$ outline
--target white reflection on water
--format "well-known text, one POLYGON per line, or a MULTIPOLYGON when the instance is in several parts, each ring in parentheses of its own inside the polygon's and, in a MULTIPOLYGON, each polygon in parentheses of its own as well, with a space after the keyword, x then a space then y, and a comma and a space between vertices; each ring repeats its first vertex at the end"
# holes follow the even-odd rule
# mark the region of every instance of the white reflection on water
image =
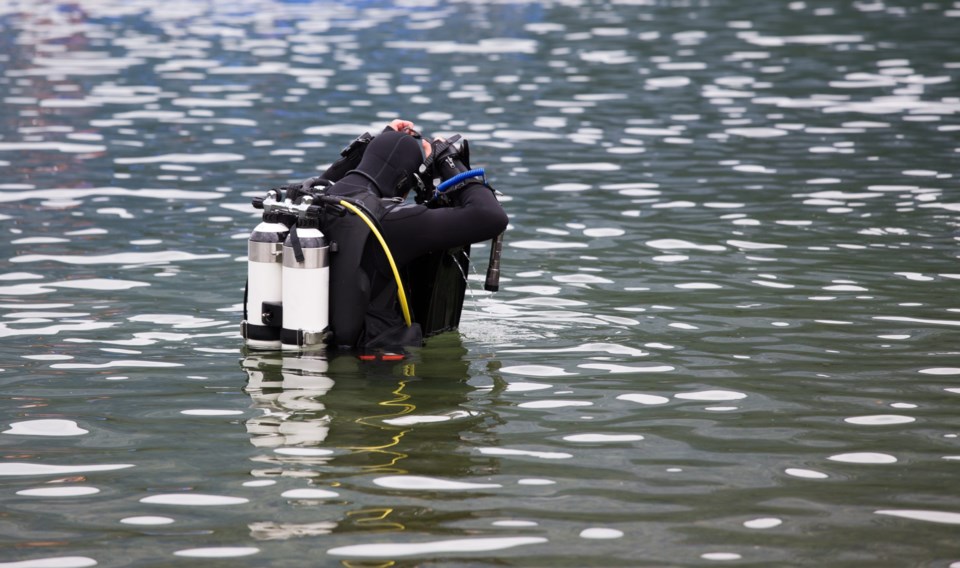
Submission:
POLYGON ((617 228, 593 228, 589 229, 585 229, 583 232, 585 236, 601 238, 606 237, 614 237, 626 234, 625 230, 617 228))
POLYGON ((507 242, 507 246, 523 249, 540 250, 566 249, 573 248, 586 248, 589 246, 585 243, 547 241, 531 240, 516 240, 507 242))
POLYGON ((501 368, 500 371, 505 373, 541 377, 553 377, 573 375, 560 368, 542 365, 519 365, 501 368))
POLYGON ((789 476, 807 479, 825 479, 829 477, 827 474, 818 471, 800 468, 789 468, 784 471, 789 476))
POLYGON ((134 467, 134 464, 98 464, 82 465, 60 466, 44 464, 38 464, 14 462, 0 463, 0 476, 23 476, 46 475, 57 475, 121 470, 134 467))
POLYGON ((214 409, 190 409, 181 411, 181 414, 192 416, 231 416, 244 414, 244 411, 238 410, 214 409))
POLYGON ((947 320, 924 318, 919 318, 900 316, 875 316, 871 319, 883 321, 890 321, 917 324, 925 324, 949 326, 960 326, 960 320, 947 320))
POLYGON ((86 568, 98 565, 97 561, 89 557, 73 556, 64 556, 60 557, 51 557, 39 559, 9 562, 4 562, 0 563, 0 568, 86 568))
POLYGON ((616 529, 606 528, 595 527, 582 530, 579 535, 581 538, 588 539, 616 539, 624 537, 624 532, 616 529))
POLYGON ((588 401, 566 400, 542 400, 540 401, 535 401, 525 402, 518 404, 518 407, 532 409, 550 409, 574 407, 582 407, 591 406, 594 404, 588 401))
POLYGON ((51 365, 51 368, 58 369, 93 369, 118 368, 163 368, 182 367, 182 363, 158 361, 121 360, 117 360, 99 364, 89 363, 59 363, 51 365))
POLYGON ((527 450, 522 450, 510 448, 490 447, 477 449, 482 454, 496 456, 527 457, 531 457, 543 459, 568 459, 574 456, 565 452, 551 452, 527 450))
POLYGON ((739 400, 748 397, 745 393, 723 390, 708 390, 685 393, 680 393, 673 396, 678 399, 702 401, 718 401, 739 400))
MULTIPOLYGON (((480 415, 480 412, 470 411, 450 411, 450 412, 438 415, 407 415, 395 418, 383 419, 384 423, 396 426, 407 426, 421 424, 429 424, 449 422, 449 421, 475 417, 480 415)), ((512 385, 508 385, 507 390, 511 390, 512 385)), ((550 388, 550 385, 544 385, 544 388, 550 388)))
POLYGON ((105 146, 97 145, 68 143, 42 142, 28 143, 22 142, 20 143, 0 143, 0 151, 24 150, 39 151, 55 151, 67 153, 78 153, 101 152, 107 149, 105 146))
POLYGON ((888 454, 869 452, 861 452, 857 453, 848 453, 829 456, 828 460, 846 463, 869 464, 888 464, 898 462, 897 458, 888 454))
POLYGON ((201 548, 187 549, 174 552, 175 556, 194 558, 233 558, 253 555, 259 553, 260 549, 253 547, 211 547, 209 548, 201 548))
POLYGON ((550 389, 548 388, 553 388, 554 385, 542 383, 522 382, 511 382, 506 387, 505 392, 529 392, 550 389))
POLYGON ((868 416, 862 416, 845 418, 844 421, 848 423, 860 425, 877 426, 903 424, 914 422, 916 419, 912 417, 900 415, 872 415, 868 416))
POLYGON ((545 538, 539 537, 490 537, 486 538, 461 539, 415 543, 380 543, 346 546, 333 548, 327 551, 330 555, 353 557, 402 557, 449 552, 455 553, 474 552, 488 552, 507 549, 520 546, 545 543, 549 541, 545 538))
POLYGON ((499 521, 495 521, 491 523, 493 526, 508 527, 535 527, 539 524, 533 521, 513 520, 501 520, 499 521))
POLYGON ((551 480, 547 479, 535 478, 528 478, 526 479, 521 479, 517 481, 517 485, 534 486, 544 486, 555 485, 556 481, 551 480))
MULTIPOLYGON (((13 257, 9 261, 20 263, 50 261, 61 262, 66 264, 81 265, 116 264, 162 264, 179 261, 220 259, 229 258, 229 254, 208 254, 204 255, 178 251, 160 251, 139 253, 127 252, 102 255, 46 255, 40 254, 24 255, 13 257)), ((74 287, 78 285, 68 281, 59 283, 60 286, 74 287)), ((109 281, 104 280, 103 285, 110 285, 109 281)))
POLYGON ((679 289, 686 290, 711 290, 722 289, 723 286, 716 284, 712 283, 696 282, 686 283, 675 284, 674 287, 679 289))
POLYGON ((743 523, 746 528, 759 529, 767 529, 774 528, 784 523, 780 518, 765 517, 747 520, 743 523))
POLYGON ((268 522, 256 522, 249 525, 250 533, 251 537, 258 540, 286 540, 297 537, 314 536, 331 534, 336 527, 336 523, 326 522, 294 523, 290 523, 268 522))
POLYGON ((603 370, 613 374, 634 373, 660 373, 674 371, 675 367, 667 365, 630 366, 601 363, 578 364, 578 368, 603 370))
POLYGON ((503 485, 496 483, 481 483, 458 481, 411 475, 391 476, 380 477, 374 480, 374 485, 393 489, 416 490, 449 491, 465 491, 481 489, 499 488, 503 485))
POLYGON ((172 524, 176 521, 170 517, 152 516, 135 516, 133 517, 127 517, 120 520, 121 523, 125 524, 145 526, 158 526, 172 524))
POLYGON ((82 486, 66 486, 62 487, 46 487, 17 491, 16 495, 36 497, 52 497, 56 498, 63 497, 75 497, 93 495, 99 493, 100 489, 94 487, 82 486))
POLYGON ((923 374, 939 376, 949 376, 960 375, 960 368, 956 367, 936 367, 923 369, 917 372, 923 374))
POLYGON ((141 314, 136 316, 128 317, 129 321, 136 322, 156 323, 162 325, 169 325, 175 329, 193 329, 222 326, 231 322, 223 320, 216 320, 208 318, 200 318, 193 316, 181 314, 141 314))
POLYGON ((652 405, 667 404, 671 399, 662 396, 636 393, 629 393, 627 394, 622 394, 617 396, 617 400, 624 400, 645 405, 652 405))
POLYGON ((162 494, 150 496, 140 499, 140 503, 182 506, 226 506, 246 503, 250 500, 244 498, 193 493, 180 493, 178 494, 162 494))
POLYGON ((643 435, 625 434, 614 434, 590 433, 588 434, 577 434, 564 436, 563 440, 571 442, 588 443, 604 443, 627 442, 639 441, 644 439, 643 435))
POLYGON ((877 510, 874 514, 899 517, 907 519, 936 523, 955 525, 960 524, 960 513, 928 510, 893 509, 891 510, 877 510))
POLYGON ((89 431, 79 427, 75 421, 58 419, 40 419, 26 421, 14 422, 10 424, 10 428, 2 433, 4 434, 34 436, 81 436, 89 433, 89 431))
POLYGON ((729 561, 738 560, 742 558, 741 554, 726 552, 716 552, 712 553, 705 553, 700 556, 706 560, 725 561, 729 561))
MULTIPOLYGON (((274 449, 274 453, 280 455, 306 457, 330 456, 336 453, 332 450, 323 448, 299 447, 288 447, 286 448, 278 448, 274 449)), ((319 442, 323 440, 315 440, 319 442)))
POLYGON ((305 500, 318 499, 328 499, 340 496, 339 494, 333 491, 318 489, 305 488, 303 489, 299 489, 289 490, 282 493, 281 497, 289 499, 301 499, 305 500))
POLYGON ((719 252, 727 250, 723 245, 703 245, 680 239, 672 239, 657 239, 646 242, 647 246, 662 250, 698 250, 710 252, 719 252))
MULTIPOLYGON (((141 198, 161 200, 179 199, 184 200, 209 200, 220 199, 225 196, 221 193, 200 190, 196 191, 190 191, 175 189, 133 189, 117 187, 102 187, 99 188, 41 189, 33 189, 28 192, 0 192, 0 203, 8 203, 36 199, 42 199, 47 203, 68 202, 85 198, 122 197, 141 198)), ((106 233, 106 229, 87 229, 89 230, 66 232, 66 236, 86 236, 106 233)))

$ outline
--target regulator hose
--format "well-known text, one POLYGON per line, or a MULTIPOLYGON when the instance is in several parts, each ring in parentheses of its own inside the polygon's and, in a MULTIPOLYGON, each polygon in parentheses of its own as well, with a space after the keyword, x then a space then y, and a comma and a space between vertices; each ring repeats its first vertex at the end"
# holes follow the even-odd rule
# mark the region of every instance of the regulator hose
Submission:
POLYGON ((462 172, 448 179, 437 186, 437 192, 441 193, 453 186, 467 179, 475 177, 483 177, 486 171, 482 168, 477 168, 464 172, 462 172))
POLYGON ((376 237, 380 244, 385 254, 392 271, 398 287, 398 297, 406 326, 411 327, 412 321, 403 283, 398 269, 388 246, 384 238, 381 233, 370 218, 355 205, 345 200, 341 199, 338 204, 355 214, 365 223, 376 237))

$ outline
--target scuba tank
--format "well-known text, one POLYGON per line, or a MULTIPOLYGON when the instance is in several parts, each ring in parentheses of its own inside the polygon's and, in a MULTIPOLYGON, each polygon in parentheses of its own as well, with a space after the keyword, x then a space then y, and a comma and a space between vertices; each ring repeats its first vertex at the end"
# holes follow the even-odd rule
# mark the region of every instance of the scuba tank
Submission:
MULTIPOLYGON (((300 218, 288 235, 282 250, 282 296, 286 309, 283 318, 281 337, 282 349, 298 349, 312 346, 323 345, 329 332, 329 248, 327 240, 319 228, 319 221, 314 213, 300 218)), ((308 196, 303 198, 308 206, 311 200, 308 196)))
POLYGON ((283 243, 288 235, 289 228, 283 215, 271 208, 271 204, 277 203, 279 195, 275 190, 271 190, 266 197, 255 200, 254 206, 264 209, 261 222, 254 228, 248 240, 247 283, 244 306, 244 320, 241 325, 241 330, 247 346, 252 349, 277 349, 281 347, 280 315, 279 311, 282 298, 282 284, 281 251, 283 243))

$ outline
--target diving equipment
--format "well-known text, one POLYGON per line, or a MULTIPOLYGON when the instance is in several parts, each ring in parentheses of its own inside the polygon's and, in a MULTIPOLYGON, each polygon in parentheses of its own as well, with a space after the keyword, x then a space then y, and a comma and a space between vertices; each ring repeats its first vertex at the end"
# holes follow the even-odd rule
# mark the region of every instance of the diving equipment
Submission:
MULTIPOLYGON (((287 308, 283 316, 281 337, 283 349, 298 349, 322 345, 328 332, 329 314, 329 248, 325 237, 319 228, 317 217, 307 217, 299 220, 291 229, 283 245, 282 264, 282 301, 287 308)), ((303 200, 311 199, 307 195, 303 200)))
MULTIPOLYGON (((264 209, 263 220, 251 236, 248 273, 251 284, 244 302, 243 336, 251 349, 305 349, 326 344, 351 349, 388 349, 422 344, 422 338, 459 327, 469 268, 469 243, 491 238, 493 222, 502 231, 507 219, 485 191, 498 195, 486 182, 483 169, 470 170, 466 140, 457 148, 458 136, 432 144, 434 160, 425 160, 420 139, 390 129, 371 142, 358 139, 324 175, 269 191, 267 197, 255 199, 253 206, 264 209), (418 185, 418 205, 402 203, 412 185, 418 185), (428 221, 421 230, 412 219, 421 215, 428 221), (382 224, 393 231, 388 247, 382 224), (448 207, 458 209, 447 214, 428 210, 448 207), (348 162, 358 163, 356 169, 341 172, 348 162), (477 223, 471 222, 472 207, 477 206, 477 223), (390 247, 400 247, 395 261, 390 247), (433 180, 445 182, 434 189, 433 180), (457 243, 451 250, 439 249, 457 243)), ((494 291, 498 286, 502 235, 492 241, 491 260, 485 287, 494 291)))
POLYGON ((281 252, 283 243, 290 231, 283 215, 271 207, 279 201, 279 190, 269 190, 266 198, 260 200, 261 207, 265 210, 261 221, 252 232, 248 240, 247 284, 244 307, 244 320, 242 324, 242 333, 248 347, 255 349, 279 349, 281 345, 281 334, 276 311, 268 306, 279 306, 282 299, 282 275, 281 252))

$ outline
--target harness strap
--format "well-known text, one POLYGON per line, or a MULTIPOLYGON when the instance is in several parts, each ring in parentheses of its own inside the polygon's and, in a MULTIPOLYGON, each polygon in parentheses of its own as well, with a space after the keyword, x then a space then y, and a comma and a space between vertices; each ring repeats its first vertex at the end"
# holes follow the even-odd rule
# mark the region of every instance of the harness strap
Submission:
POLYGON ((299 239, 296 222, 290 229, 289 235, 295 258, 298 263, 303 263, 305 259, 300 239, 299 239))
POLYGON ((446 140, 434 141, 431 155, 426 158, 422 167, 421 168, 421 173, 425 173, 429 171, 434 161, 444 156, 447 150, 455 144, 462 137, 458 134, 456 134, 446 140))
POLYGON ((402 280, 398 269, 391 252, 383 236, 374 223, 366 214, 357 207, 345 200, 341 200, 340 204, 358 216, 369 228, 380 244, 392 270, 397 286, 398 297, 406 326, 408 327, 412 326, 412 320, 402 280))
POLYGON ((244 320, 241 326, 241 336, 245 339, 264 341, 275 341, 281 339, 281 329, 277 327, 252 324, 244 320))

